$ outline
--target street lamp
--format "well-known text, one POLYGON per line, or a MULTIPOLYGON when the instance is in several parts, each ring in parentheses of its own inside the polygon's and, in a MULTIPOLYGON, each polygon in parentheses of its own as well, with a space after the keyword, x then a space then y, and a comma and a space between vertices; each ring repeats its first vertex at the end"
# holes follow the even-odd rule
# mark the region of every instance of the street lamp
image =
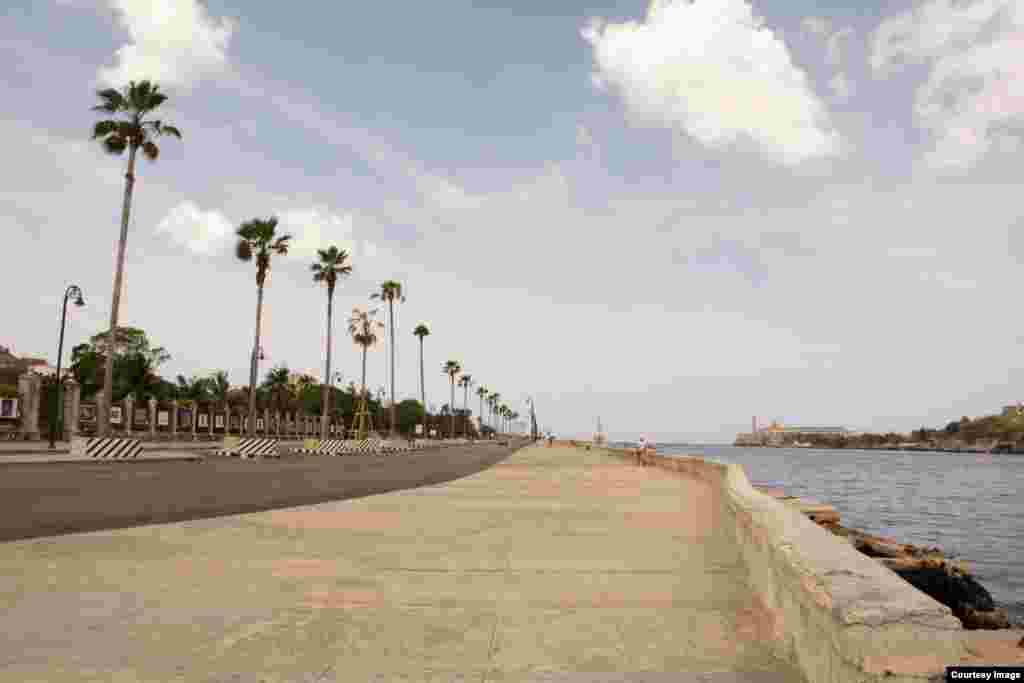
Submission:
POLYGON ((74 304, 80 307, 85 305, 82 290, 76 285, 70 285, 65 292, 63 300, 56 369, 56 384, 50 418, 49 446, 51 450, 55 449, 57 425, 57 415, 61 400, 60 391, 62 387, 61 372, 62 351, 66 320, 67 305, 70 298, 74 296, 74 304))

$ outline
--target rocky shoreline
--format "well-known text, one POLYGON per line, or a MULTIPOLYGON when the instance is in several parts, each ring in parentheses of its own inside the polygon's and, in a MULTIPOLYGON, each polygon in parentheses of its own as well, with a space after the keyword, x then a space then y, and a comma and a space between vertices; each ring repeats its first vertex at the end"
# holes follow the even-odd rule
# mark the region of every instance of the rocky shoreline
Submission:
POLYGON ((990 593, 977 581, 963 561, 948 559, 940 548, 911 545, 843 526, 839 521, 839 513, 829 505, 784 494, 776 488, 756 487, 764 493, 798 509, 813 522, 845 540, 861 553, 875 559, 919 590, 950 608, 966 629, 979 630, 1024 629, 1024 623, 1013 623, 1005 609, 997 606, 990 593))

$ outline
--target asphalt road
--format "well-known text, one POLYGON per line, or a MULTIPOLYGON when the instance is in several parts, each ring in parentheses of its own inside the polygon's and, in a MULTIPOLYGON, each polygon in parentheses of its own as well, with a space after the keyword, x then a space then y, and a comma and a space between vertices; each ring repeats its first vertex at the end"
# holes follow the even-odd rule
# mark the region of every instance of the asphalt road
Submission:
POLYGON ((190 520, 362 497, 390 491, 442 483, 476 473, 502 461, 527 441, 519 441, 508 447, 490 443, 434 449, 403 455, 367 456, 288 456, 278 459, 241 460, 233 457, 209 456, 200 462, 172 461, 0 465, 0 541, 190 520))

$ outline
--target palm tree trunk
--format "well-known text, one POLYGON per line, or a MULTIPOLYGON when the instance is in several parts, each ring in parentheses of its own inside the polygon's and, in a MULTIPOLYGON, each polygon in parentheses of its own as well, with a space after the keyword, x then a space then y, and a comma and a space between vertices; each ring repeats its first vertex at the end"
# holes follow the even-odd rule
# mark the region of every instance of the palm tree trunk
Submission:
POLYGON ((130 146, 122 211, 121 225, 112 297, 110 328, 104 371, 103 396, 99 419, 98 436, 109 436, 110 424, 109 417, 113 391, 113 370, 120 302, 122 289, 128 227, 130 218, 131 202, 135 178, 134 173, 137 145, 130 146))
POLYGON ((393 438, 396 427, 395 384, 395 340, 394 331, 395 333, 393 310, 393 299, 389 301, 390 342, 391 370, 391 395, 390 418, 390 425, 389 436, 393 438))
POLYGON ((326 358, 325 379, 323 385, 321 429, 321 439, 326 439, 328 435, 329 398, 332 390, 331 371, 332 329, 332 308, 333 292, 331 288, 328 288, 327 325, 327 341, 326 358))
POLYGON ((481 434, 479 435, 483 436, 484 417, 483 408, 483 396, 481 395, 479 396, 480 402, 480 409, 479 416, 481 431, 480 429, 481 434))
POLYGON ((463 414, 464 422, 464 438, 468 438, 468 416, 467 412, 468 396, 468 383, 464 387, 464 416, 463 414))
POLYGON ((258 360, 260 348, 261 324, 263 296, 263 288, 262 284, 258 284, 258 291, 257 304, 255 337, 251 360, 250 377, 249 408, 249 437, 256 437, 256 386, 258 371, 258 360))
POLYGON ((424 432, 423 436, 427 437, 427 416, 426 412, 425 389, 424 361, 423 356, 423 337, 419 336, 420 346, 421 376, 421 397, 424 413, 423 422, 424 426, 423 430, 424 432))
POLYGON ((450 438, 454 438, 455 434, 455 424, 454 391, 454 375, 450 375, 451 383, 451 400, 450 404, 451 412, 451 419, 450 421, 451 425, 450 438))
POLYGON ((366 374, 367 348, 364 344, 363 349, 361 391, 359 407, 357 408, 358 414, 357 420, 359 425, 358 437, 363 438, 364 427, 366 418, 365 411, 366 389, 366 374))

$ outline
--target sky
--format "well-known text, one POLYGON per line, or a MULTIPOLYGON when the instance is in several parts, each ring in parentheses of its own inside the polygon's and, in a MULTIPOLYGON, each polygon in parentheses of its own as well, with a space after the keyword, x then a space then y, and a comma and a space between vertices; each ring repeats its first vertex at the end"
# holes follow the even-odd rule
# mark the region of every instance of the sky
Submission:
MULTIPOLYGON (((159 115, 182 130, 183 140, 161 139, 159 160, 139 162, 130 226, 120 324, 141 327, 172 356, 160 371, 167 377, 227 370, 232 384, 245 385, 255 326, 255 268, 234 258, 234 230, 248 219, 274 217, 294 239, 290 253, 273 261, 265 296, 262 372, 278 364, 322 377, 326 342, 326 292, 310 278, 317 248, 336 245, 349 251, 353 272, 335 292, 334 368, 358 382, 361 355, 345 333, 345 316, 386 279, 402 281, 408 300, 396 307, 396 387, 399 400, 419 394, 419 347, 411 330, 422 321, 432 329, 424 344, 428 407, 449 402, 450 386, 440 367, 450 359, 525 415, 525 397, 534 397, 540 425, 566 437, 590 435, 599 416, 611 438, 724 444, 752 420, 900 432, 990 413, 1021 399, 1023 322, 1016 305, 1022 273, 1019 149, 1024 128, 1024 0, 837 3, 802 0, 565 0, 561 2, 325 3, 283 4, 185 0, 9 0, 0 13, 0 130, 7 159, 0 189, 0 287, 5 294, 0 342, 19 355, 55 358, 63 288, 80 284, 88 305, 69 313, 64 352, 108 326, 126 159, 105 154, 90 138, 96 90, 151 78, 170 96, 159 115)), ((388 381, 385 345, 369 352, 368 386, 388 381)))

